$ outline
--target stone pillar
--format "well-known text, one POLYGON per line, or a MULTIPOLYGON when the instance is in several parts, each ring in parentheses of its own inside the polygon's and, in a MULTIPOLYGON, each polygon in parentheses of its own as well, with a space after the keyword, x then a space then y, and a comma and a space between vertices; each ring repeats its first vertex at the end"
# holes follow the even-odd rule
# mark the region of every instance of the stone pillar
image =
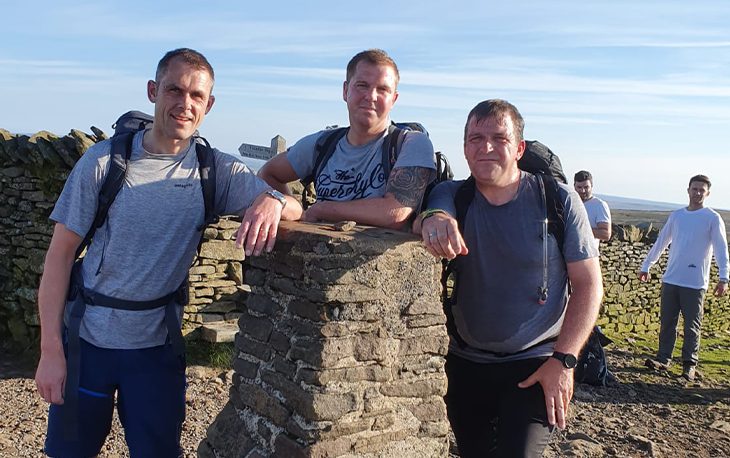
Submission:
POLYGON ((447 386, 444 368, 448 339, 439 294, 440 263, 424 250, 418 238, 388 230, 359 226, 348 232, 336 231, 330 224, 281 223, 276 249, 269 255, 248 259, 246 281, 252 288, 236 339, 235 375, 229 403, 212 424, 197 453, 203 458, 324 457, 448 457, 448 423, 443 398, 447 386))
POLYGON ((282 136, 278 135, 271 139, 271 147, 272 157, 285 151, 286 151, 286 140, 282 136))

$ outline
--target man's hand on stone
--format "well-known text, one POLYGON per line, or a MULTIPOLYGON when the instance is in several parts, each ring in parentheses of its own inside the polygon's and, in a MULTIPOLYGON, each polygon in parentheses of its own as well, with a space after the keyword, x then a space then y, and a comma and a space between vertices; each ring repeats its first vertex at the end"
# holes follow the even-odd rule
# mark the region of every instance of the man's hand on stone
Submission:
POLYGON ((245 248, 245 252, 247 256, 253 255, 257 256, 261 254, 264 248, 269 252, 272 250, 276 239, 279 222, 281 218, 282 208, 282 203, 265 193, 261 193, 256 199, 244 215, 241 225, 236 234, 236 248, 245 248))
POLYGON ((650 279, 650 276, 648 272, 641 271, 639 274, 639 279, 640 281, 645 283, 646 282, 650 279))
POLYGON ((457 222, 454 218, 443 212, 432 215, 424 220, 423 219, 421 231, 424 243, 429 252, 436 257, 442 257, 453 260, 456 256, 468 254, 468 249, 459 231, 457 222))

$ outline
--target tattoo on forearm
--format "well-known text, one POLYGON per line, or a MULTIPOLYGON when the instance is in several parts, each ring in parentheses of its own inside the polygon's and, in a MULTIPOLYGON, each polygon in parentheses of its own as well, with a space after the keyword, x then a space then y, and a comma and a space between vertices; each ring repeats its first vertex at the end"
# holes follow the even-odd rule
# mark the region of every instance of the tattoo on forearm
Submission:
POLYGON ((415 210, 421 201, 431 175, 431 169, 413 166, 414 167, 399 167, 392 170, 386 186, 386 193, 392 194, 399 203, 415 210))

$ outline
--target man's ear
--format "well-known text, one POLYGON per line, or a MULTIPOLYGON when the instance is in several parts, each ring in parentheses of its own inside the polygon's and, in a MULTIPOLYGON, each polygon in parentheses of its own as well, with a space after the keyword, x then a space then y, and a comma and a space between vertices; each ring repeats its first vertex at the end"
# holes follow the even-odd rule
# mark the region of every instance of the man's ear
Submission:
POLYGON ((206 107, 205 114, 207 115, 212 108, 213 105, 215 101, 215 96, 211 94, 209 97, 209 99, 206 107))
POLYGON ((155 103, 156 102, 156 98, 157 86, 155 81, 151 80, 149 80, 147 84, 147 96, 151 103, 155 103))
POLYGON ((517 155, 517 160, 519 161, 522 157, 524 154, 526 147, 526 143, 523 139, 518 146, 517 155))
POLYGON ((344 82, 343 83, 343 99, 346 103, 347 102, 347 98, 348 82, 346 81, 344 82))

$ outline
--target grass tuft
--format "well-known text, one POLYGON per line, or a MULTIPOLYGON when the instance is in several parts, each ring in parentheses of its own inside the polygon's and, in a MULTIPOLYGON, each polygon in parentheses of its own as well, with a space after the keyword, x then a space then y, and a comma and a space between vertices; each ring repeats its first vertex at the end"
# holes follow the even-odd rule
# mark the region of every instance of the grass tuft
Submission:
POLYGON ((232 365, 235 354, 234 343, 213 343, 199 339, 186 340, 187 360, 187 365, 198 365, 205 366, 220 370, 228 370, 232 369, 232 365))

